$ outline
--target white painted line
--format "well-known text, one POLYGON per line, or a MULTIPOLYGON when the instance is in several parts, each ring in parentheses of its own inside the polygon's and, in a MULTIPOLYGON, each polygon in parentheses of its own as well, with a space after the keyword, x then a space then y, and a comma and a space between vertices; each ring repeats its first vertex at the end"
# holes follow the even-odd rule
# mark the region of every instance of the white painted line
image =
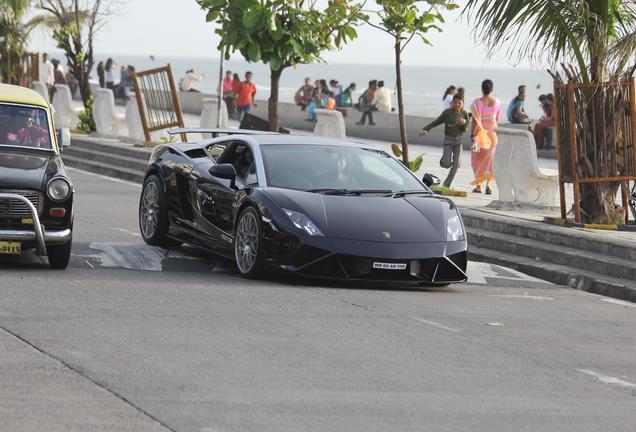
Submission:
POLYGON ((460 332, 461 330, 447 326, 444 325, 440 323, 423 319, 416 317, 409 317, 411 320, 430 326, 447 331, 452 332, 460 332))
POLYGON ((114 227, 113 226, 112 230, 124 233, 130 235, 138 237, 142 237, 140 233, 131 231, 126 229, 114 227))
POLYGON ((520 294, 522 295, 516 294, 503 294, 499 295, 490 295, 491 297, 508 298, 528 299, 537 300, 554 300, 554 298, 550 297, 540 296, 536 295, 520 294))
POLYGON ((86 260, 84 260, 87 265, 88 265, 93 269, 95 268, 89 261, 85 259, 86 260))
POLYGON ((76 168, 66 167, 68 171, 75 171, 87 175, 97 177, 108 180, 113 182, 120 183, 133 186, 140 188, 143 186, 139 184, 134 182, 133 182, 116 178, 94 173, 76 168))
POLYGON ((634 303, 629 302, 621 300, 606 298, 604 298, 600 300, 609 303, 615 304, 628 307, 636 308, 636 304, 634 303))
POLYGON ((627 388, 636 388, 636 384, 613 377, 604 375, 600 373, 591 370, 585 369, 577 369, 575 370, 586 375, 591 376, 597 378, 601 382, 607 385, 609 385, 627 388))

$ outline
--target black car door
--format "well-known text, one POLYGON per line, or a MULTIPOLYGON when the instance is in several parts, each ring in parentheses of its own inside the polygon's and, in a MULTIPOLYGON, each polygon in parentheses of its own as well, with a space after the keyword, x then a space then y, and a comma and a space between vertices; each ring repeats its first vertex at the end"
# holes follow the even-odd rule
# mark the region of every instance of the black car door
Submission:
POLYGON ((224 152, 217 160, 217 164, 228 163, 234 166, 238 174, 235 181, 213 177, 208 171, 209 167, 199 167, 196 188, 197 199, 201 214, 210 230, 210 236, 217 242, 214 246, 215 249, 221 249, 225 252, 231 252, 232 245, 234 217, 236 205, 240 200, 241 196, 245 194, 245 182, 252 182, 255 177, 255 172, 250 173, 250 169, 254 162, 248 144, 242 141, 235 140, 228 143, 224 152), (250 160, 252 161, 250 165, 246 167, 250 160))

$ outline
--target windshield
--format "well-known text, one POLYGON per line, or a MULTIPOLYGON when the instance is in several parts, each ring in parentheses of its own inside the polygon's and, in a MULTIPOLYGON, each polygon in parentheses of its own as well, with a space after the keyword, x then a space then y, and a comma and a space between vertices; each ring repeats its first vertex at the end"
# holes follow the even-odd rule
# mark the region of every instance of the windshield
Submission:
POLYGON ((370 190, 392 192, 408 190, 429 192, 400 162, 382 151, 352 147, 313 145, 267 145, 261 147, 268 184, 275 187, 311 191, 346 190, 370 190))
POLYGON ((7 105, 0 104, 0 145, 9 145, 33 148, 52 149, 52 145, 50 137, 47 113, 44 109, 30 107, 7 105))

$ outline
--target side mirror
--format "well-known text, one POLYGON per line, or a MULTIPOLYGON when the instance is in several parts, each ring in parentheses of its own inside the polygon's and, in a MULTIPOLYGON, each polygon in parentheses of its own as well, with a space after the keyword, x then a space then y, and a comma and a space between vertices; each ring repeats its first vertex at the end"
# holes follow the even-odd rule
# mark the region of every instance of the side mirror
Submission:
POLYGON ((430 187, 440 185, 441 181, 437 176, 427 173, 423 176, 422 182, 426 185, 426 186, 430 188, 430 187))
POLYGON ((237 174, 235 169, 233 165, 229 164, 217 164, 219 165, 214 165, 209 169, 209 173, 214 177, 234 181, 236 178, 237 174))
POLYGON ((72 146, 71 145, 71 134, 69 129, 65 127, 61 127, 63 128, 58 129, 58 144, 62 152, 64 148, 72 146))

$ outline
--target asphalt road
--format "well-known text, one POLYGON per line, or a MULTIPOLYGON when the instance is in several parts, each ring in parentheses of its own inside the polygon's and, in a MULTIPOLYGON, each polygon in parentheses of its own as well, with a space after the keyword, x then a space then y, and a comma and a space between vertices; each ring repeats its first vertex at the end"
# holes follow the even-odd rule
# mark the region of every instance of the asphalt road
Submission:
POLYGON ((636 305, 557 287, 496 266, 472 264, 469 283, 442 289, 423 290, 337 285, 323 285, 291 279, 275 279, 259 282, 241 279, 228 262, 187 249, 162 250, 144 245, 138 233, 136 214, 140 187, 72 170, 77 192, 74 256, 68 271, 52 271, 38 256, 0 260, 0 431, 296 431, 300 430, 363 431, 632 431, 636 430, 636 305))

